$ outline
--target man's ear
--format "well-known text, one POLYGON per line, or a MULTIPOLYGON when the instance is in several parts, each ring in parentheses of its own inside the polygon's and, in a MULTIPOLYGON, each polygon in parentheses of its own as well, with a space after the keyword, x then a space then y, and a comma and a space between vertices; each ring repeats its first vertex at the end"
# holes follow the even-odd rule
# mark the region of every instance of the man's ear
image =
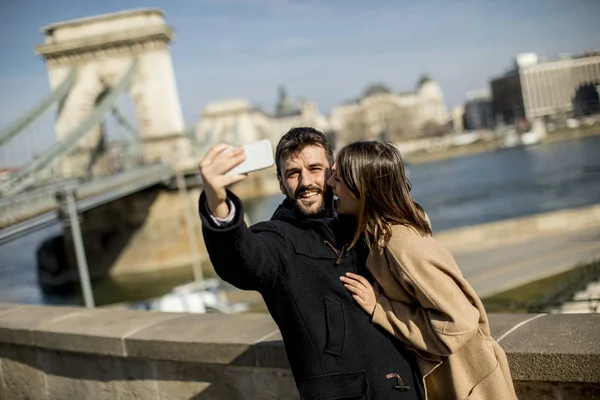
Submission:
POLYGON ((276 175, 279 182, 279 184, 280 190, 282 194, 287 196, 286 192, 283 185, 283 181, 280 175, 278 174, 276 175))

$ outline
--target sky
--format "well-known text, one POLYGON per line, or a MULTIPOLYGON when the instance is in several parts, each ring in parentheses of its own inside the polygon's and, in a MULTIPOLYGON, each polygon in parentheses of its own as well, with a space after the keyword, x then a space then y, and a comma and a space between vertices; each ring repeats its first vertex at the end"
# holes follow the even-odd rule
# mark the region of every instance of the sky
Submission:
MULTIPOLYGON (((170 49, 181 103, 187 127, 194 127, 204 105, 208 102, 233 98, 246 98, 269 112, 273 110, 279 85, 284 85, 292 100, 304 99, 314 101, 323 114, 342 102, 358 97, 370 83, 383 83, 395 91, 413 91, 421 74, 426 74, 441 84, 448 108, 463 102, 466 92, 488 87, 490 79, 509 70, 517 53, 532 52, 552 58, 565 53, 575 54, 587 50, 600 48, 600 0, 410 0, 304 0, 175 0, 150 2, 134 0, 0 0, 0 130, 29 109, 50 89, 44 61, 32 49, 44 40, 39 28, 51 23, 136 8, 155 7, 164 10, 166 22, 177 32, 170 49)), ((26 132, 30 138, 15 145, 17 150, 0 150, 0 166, 14 161, 25 153, 40 150, 52 142, 54 113, 49 111, 26 132)))

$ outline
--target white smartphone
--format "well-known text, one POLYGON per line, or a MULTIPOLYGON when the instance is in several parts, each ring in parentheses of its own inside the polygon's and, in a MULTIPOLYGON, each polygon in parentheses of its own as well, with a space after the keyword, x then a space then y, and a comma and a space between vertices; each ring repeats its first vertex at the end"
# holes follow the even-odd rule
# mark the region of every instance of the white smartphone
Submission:
POLYGON ((263 169, 268 168, 274 165, 274 157, 271 142, 268 140, 261 140, 256 142, 250 143, 242 146, 245 152, 246 158, 241 164, 235 167, 226 174, 228 175, 243 174, 263 169))

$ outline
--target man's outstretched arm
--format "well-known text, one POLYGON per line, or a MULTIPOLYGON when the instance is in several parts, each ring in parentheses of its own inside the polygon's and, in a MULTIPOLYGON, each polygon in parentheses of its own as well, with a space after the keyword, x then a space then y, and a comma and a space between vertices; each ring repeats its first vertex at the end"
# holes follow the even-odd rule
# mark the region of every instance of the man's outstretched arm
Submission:
POLYGON ((243 205, 237 197, 226 190, 226 186, 244 179, 246 175, 226 175, 226 173, 244 160, 243 149, 239 148, 226 153, 227 145, 217 145, 210 150, 200 163, 200 170, 203 180, 204 190, 200 198, 199 211, 202 220, 204 240, 212 263, 218 275, 226 281, 240 288, 258 290, 273 287, 281 262, 280 254, 285 248, 285 239, 275 231, 265 230, 258 233, 252 232, 246 225, 243 218, 243 205))
POLYGON ((230 170, 238 165, 245 160, 244 148, 240 147, 226 152, 231 146, 224 144, 218 144, 210 149, 200 162, 200 171, 206 196, 206 204, 211 215, 220 219, 225 219, 229 213, 229 207, 227 203, 227 195, 226 190, 227 186, 245 179, 246 175, 226 175, 230 170))
POLYGON ((219 226, 211 219, 206 202, 205 192, 200 196, 199 211, 202 220, 204 241, 214 268, 218 275, 224 280, 241 289, 262 291, 273 287, 282 262, 281 254, 285 252, 286 243, 284 237, 274 230, 262 230, 254 232, 246 226, 243 216, 243 206, 240 200, 229 191, 228 197, 235 209, 235 213, 231 222, 219 226))

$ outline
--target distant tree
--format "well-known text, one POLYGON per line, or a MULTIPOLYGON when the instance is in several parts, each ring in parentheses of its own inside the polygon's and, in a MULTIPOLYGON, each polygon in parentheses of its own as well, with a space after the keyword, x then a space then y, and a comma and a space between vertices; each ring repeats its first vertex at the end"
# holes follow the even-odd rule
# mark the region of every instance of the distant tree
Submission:
POLYGON ((596 86, 592 84, 586 84, 588 85, 583 85, 577 89, 573 102, 575 113, 577 115, 588 115, 598 113, 600 110, 600 95, 596 86))
POLYGON ((424 84, 433 80, 426 74, 424 74, 419 78, 417 88, 419 88, 424 84))
POLYGON ((386 85, 379 83, 375 83, 377 84, 372 84, 368 86, 365 90, 363 94, 363 98, 369 97, 369 96, 377 94, 387 94, 391 93, 391 91, 386 85))

